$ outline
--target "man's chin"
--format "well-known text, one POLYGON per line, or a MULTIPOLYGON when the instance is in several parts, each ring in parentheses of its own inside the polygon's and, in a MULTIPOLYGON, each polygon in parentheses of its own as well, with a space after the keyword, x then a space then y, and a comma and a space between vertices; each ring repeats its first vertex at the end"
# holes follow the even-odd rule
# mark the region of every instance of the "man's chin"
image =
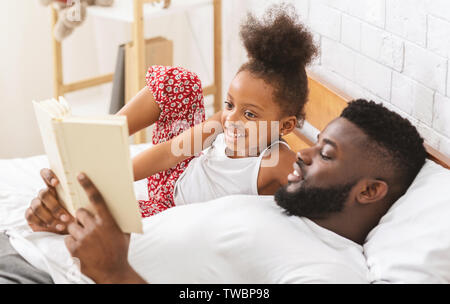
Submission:
POLYGON ((343 185, 339 185, 325 188, 306 186, 305 179, 297 182, 293 182, 279 189, 275 194, 275 202, 281 207, 290 215, 302 216, 310 218, 321 218, 325 217, 331 213, 340 212, 344 207, 345 203, 349 197, 351 190, 356 183, 354 182, 343 185))

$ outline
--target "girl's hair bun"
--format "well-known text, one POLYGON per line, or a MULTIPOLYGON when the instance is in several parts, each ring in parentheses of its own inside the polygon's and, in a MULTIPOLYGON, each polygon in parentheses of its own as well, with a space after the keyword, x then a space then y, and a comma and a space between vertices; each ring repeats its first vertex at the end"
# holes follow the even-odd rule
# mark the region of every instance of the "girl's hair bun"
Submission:
POLYGON ((241 24, 240 35, 248 54, 249 60, 263 66, 267 69, 275 71, 295 70, 304 69, 313 59, 317 55, 318 51, 314 43, 312 35, 301 22, 293 6, 286 4, 278 4, 270 7, 261 18, 257 18, 249 12, 247 19, 241 24))

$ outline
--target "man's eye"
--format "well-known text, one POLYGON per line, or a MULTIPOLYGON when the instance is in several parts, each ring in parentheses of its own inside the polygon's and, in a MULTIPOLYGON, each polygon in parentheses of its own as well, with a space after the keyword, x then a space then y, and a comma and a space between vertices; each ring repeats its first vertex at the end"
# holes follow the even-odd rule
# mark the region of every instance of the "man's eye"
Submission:
POLYGON ((322 153, 320 153, 320 157, 321 155, 322 159, 327 160, 331 160, 331 157, 329 157, 322 153))

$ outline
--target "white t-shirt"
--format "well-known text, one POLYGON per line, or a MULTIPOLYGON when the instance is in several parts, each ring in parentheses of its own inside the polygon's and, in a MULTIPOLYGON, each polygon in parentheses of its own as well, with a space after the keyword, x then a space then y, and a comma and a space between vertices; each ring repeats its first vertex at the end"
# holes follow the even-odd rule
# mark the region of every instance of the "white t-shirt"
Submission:
MULTIPOLYGON (((284 215, 282 208, 276 205, 273 196, 260 196, 236 195, 223 197, 207 203, 186 205, 172 208, 149 218, 144 219, 144 235, 133 234, 130 242, 129 261, 135 270, 146 280, 151 283, 367 283, 367 268, 361 246, 324 228, 305 218, 284 215)), ((76 282, 78 278, 70 264, 71 258, 64 245, 63 237, 47 233, 35 233, 24 237, 17 233, 12 232, 11 243, 29 262, 40 269, 48 271, 56 283, 65 283, 76 282)), ((81 282, 90 282, 88 278, 82 275, 81 282)))
MULTIPOLYGON (((174 188, 174 202, 176 206, 209 201, 224 196, 237 194, 258 195, 258 177, 263 157, 267 155, 274 149, 278 149, 280 144, 289 147, 287 143, 277 140, 261 152, 259 156, 239 158, 231 158, 226 155, 226 147, 227 147, 223 133, 220 133, 211 146, 202 151, 201 155, 191 160, 188 166, 178 179, 174 188)), ((276 161, 274 156, 272 162, 276 161)))

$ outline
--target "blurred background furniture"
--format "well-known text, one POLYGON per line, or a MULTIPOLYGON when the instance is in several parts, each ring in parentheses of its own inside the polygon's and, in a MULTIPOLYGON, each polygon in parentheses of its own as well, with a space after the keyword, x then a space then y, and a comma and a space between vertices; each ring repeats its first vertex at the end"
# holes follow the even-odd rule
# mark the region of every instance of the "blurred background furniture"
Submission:
MULTIPOLYGON (((221 50, 222 46, 221 35, 221 0, 166 0, 164 4, 168 5, 167 9, 162 7, 163 1, 159 0, 116 0, 113 7, 89 7, 87 14, 129 23, 132 28, 132 40, 126 46, 126 57, 125 64, 132 68, 126 68, 125 87, 125 103, 145 86, 145 76, 148 64, 166 64, 146 60, 146 47, 150 43, 144 36, 144 21, 150 18, 158 17, 176 12, 212 4, 213 10, 213 27, 214 75, 212 84, 203 88, 204 96, 214 95, 214 112, 219 111, 221 107, 222 93, 221 83, 222 79, 221 50)), ((113 81, 114 73, 107 74, 70 83, 64 83, 62 59, 62 44, 52 37, 54 69, 53 73, 54 85, 54 97, 63 96, 67 93, 103 84, 113 81)), ((134 143, 146 143, 146 133, 144 129, 135 135, 134 143)), ((58 15, 56 10, 52 7, 52 27, 56 24, 58 15)), ((153 46, 158 41, 149 41, 153 46)))

